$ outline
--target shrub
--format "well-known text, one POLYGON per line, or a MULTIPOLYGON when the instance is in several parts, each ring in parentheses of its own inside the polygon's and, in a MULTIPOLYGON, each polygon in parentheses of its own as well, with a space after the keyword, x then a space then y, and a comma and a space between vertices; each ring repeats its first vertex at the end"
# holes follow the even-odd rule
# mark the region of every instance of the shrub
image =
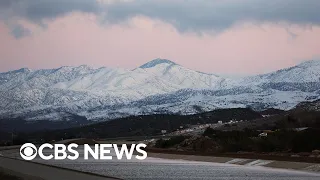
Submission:
POLYGON ((184 141, 184 140, 188 138, 187 136, 175 136, 177 137, 173 137, 167 140, 160 139, 156 141, 155 147, 160 148, 169 148, 179 144, 184 141))

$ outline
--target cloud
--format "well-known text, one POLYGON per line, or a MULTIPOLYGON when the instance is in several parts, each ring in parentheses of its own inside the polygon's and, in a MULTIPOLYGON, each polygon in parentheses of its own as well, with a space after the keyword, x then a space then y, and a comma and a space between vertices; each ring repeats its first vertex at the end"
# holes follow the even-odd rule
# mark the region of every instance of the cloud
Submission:
POLYGON ((137 1, 125 2, 121 2, 110 4, 107 8, 108 15, 107 17, 110 21, 117 22, 126 20, 134 16, 141 15, 147 16, 153 18, 159 19, 172 24, 180 31, 192 31, 213 30, 211 29, 222 30, 228 28, 237 23, 245 21, 264 22, 268 22, 277 23, 282 22, 302 25, 313 24, 320 24, 320 15, 319 11, 320 7, 320 0, 309 0, 305 1, 297 0, 217 0, 173 0, 135 0, 137 1))
POLYGON ((87 64, 98 68, 102 66, 133 69, 146 62, 157 57, 169 59, 188 68, 210 73, 221 74, 259 74, 294 65, 299 62, 320 57, 320 26, 315 26, 311 29, 307 29, 300 26, 293 26, 287 30, 299 36, 292 38, 283 26, 269 23, 258 26, 248 22, 243 26, 234 27, 230 30, 224 31, 214 36, 204 33, 201 37, 194 33, 183 34, 177 31, 169 24, 138 16, 131 21, 129 26, 123 26, 122 24, 106 27, 99 25, 99 19, 94 16, 80 13, 75 13, 68 16, 62 17, 50 22, 44 31, 32 24, 25 22, 19 24, 33 32, 32 37, 28 37, 17 40, 9 34, 10 30, 7 24, 0 22, 0 38, 4 43, 0 43, 0 71, 5 71, 27 67, 33 69, 54 68, 62 66, 78 66, 82 64, 87 64))
POLYGON ((17 24, 12 27, 11 28, 12 32, 11 32, 14 37, 18 39, 23 37, 26 36, 30 35, 33 33, 28 29, 23 27, 22 25, 17 24))
POLYGON ((44 20, 48 20, 67 15, 69 13, 77 11, 87 13, 92 13, 102 18, 102 22, 113 23, 120 23, 127 21, 136 16, 144 16, 155 19, 161 20, 172 25, 181 32, 190 31, 202 32, 208 30, 223 30, 229 28, 235 24, 247 21, 261 23, 267 22, 276 23, 285 23, 303 25, 320 25, 320 1, 318 0, 258 0, 96 0, 69 0, 65 1, 61 0, 46 0, 42 1, 26 0, 2 0, 0 4, 0 15, 2 18, 11 19, 15 17, 23 18, 35 23, 40 23, 44 20))
POLYGON ((69 13, 76 12, 91 13, 98 14, 101 10, 101 5, 97 2, 93 0, 45 0, 41 1, 27 0, 0 0, 0 20, 4 21, 8 25, 11 30, 11 34, 17 38, 32 34, 28 30, 22 27, 19 23, 19 21, 24 20, 40 25, 42 27, 46 27, 46 20, 54 20, 59 17, 68 15, 69 13))
POLYGON ((54 19, 60 16, 63 16, 67 14, 72 12, 77 11, 88 13, 96 13, 100 11, 100 5, 98 2, 91 0, 66 0, 68 1, 60 0, 45 0, 41 1, 27 0, 2 0, 0 4, 1 6, 0 10, 3 17, 11 18, 16 17, 24 18, 33 22, 39 22, 46 19, 54 19))

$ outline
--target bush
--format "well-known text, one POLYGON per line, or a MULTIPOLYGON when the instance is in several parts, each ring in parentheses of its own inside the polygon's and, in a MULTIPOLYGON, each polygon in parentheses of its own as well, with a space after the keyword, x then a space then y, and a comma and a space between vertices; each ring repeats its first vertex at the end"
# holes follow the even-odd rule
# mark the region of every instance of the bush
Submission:
POLYGON ((187 136, 175 136, 177 137, 173 137, 167 140, 160 139, 156 141, 155 147, 160 148, 169 148, 175 146, 173 145, 177 145, 184 141, 184 140, 188 138, 187 136))
MULTIPOLYGON (((260 132, 258 131, 246 129, 243 131, 223 131, 215 130, 211 128, 208 128, 204 131, 203 136, 211 137, 209 139, 217 145, 215 146, 221 147, 221 152, 236 152, 240 151, 257 152, 293 152, 297 153, 302 152, 310 152, 317 149, 320 149, 320 129, 309 129, 299 132, 291 130, 279 130, 274 132, 268 133, 268 136, 264 137, 259 137, 260 132)), ((189 137, 182 136, 178 136, 165 140, 161 139, 156 142, 156 147, 161 148, 169 148, 181 143, 183 141, 189 137)), ((205 147, 203 150, 200 145, 198 149, 197 147, 197 151, 205 150, 205 147)), ((194 142, 193 145, 197 144, 197 142, 194 142)))
POLYGON ((320 130, 314 130, 310 129, 302 132, 297 132, 292 142, 292 151, 295 152, 310 152, 317 149, 320 149, 320 130))

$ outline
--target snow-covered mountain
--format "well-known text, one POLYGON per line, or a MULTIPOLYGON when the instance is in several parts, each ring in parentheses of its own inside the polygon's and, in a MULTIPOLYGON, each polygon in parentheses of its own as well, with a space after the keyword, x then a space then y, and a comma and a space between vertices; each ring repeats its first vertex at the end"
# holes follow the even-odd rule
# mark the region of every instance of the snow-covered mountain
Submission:
POLYGON ((283 90, 290 87, 287 86, 293 86, 290 88, 296 89, 300 89, 304 91, 306 90, 309 91, 319 90, 319 86, 314 86, 320 82, 320 60, 310 60, 312 61, 307 61, 300 64, 296 66, 284 69, 279 70, 271 73, 254 76, 247 77, 238 79, 229 79, 224 83, 224 88, 231 88, 235 86, 262 86, 271 85, 275 86, 278 85, 282 87, 277 87, 283 90), (301 85, 302 87, 298 87, 301 85))
POLYGON ((308 61, 293 67, 266 74, 241 78, 226 78, 211 74, 199 72, 186 68, 166 59, 155 59, 135 69, 131 70, 104 67, 96 69, 84 65, 77 67, 62 67, 57 69, 31 70, 26 68, 8 72, 0 73, 0 117, 23 117, 29 120, 45 119, 57 120, 69 113, 85 116, 89 119, 98 120, 133 115, 159 113, 173 113, 188 114, 212 110, 218 108, 243 107, 252 107, 257 109, 272 108, 289 109, 301 102, 319 99, 320 95, 320 61, 308 61))

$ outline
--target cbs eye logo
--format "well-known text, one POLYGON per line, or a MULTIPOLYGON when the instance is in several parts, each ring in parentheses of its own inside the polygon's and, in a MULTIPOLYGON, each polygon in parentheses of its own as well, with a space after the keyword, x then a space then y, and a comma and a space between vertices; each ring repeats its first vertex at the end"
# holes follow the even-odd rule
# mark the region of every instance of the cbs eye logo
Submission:
POLYGON ((35 145, 31 143, 27 143, 23 145, 22 145, 20 149, 20 156, 25 160, 33 160, 37 155, 37 149, 35 145))

